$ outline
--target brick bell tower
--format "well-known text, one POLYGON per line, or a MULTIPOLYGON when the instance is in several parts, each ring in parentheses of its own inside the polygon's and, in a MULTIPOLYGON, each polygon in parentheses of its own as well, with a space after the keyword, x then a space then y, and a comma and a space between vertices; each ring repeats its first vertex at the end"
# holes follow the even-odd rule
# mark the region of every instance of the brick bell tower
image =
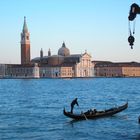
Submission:
POLYGON ((24 17, 24 22, 23 29, 21 35, 21 43, 20 41, 21 45, 21 64, 30 64, 30 37, 29 39, 30 35, 31 34, 29 34, 26 22, 26 17, 24 17))

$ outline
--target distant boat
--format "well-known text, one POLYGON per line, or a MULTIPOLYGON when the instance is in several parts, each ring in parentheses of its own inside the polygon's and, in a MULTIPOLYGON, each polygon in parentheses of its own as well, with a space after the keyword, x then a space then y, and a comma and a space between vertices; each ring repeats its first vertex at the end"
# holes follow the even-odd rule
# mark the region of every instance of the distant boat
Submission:
POLYGON ((126 109, 127 109, 128 105, 128 102, 124 104, 124 105, 116 107, 111 108, 106 110, 100 111, 95 110, 95 109, 93 110, 89 110, 83 113, 79 114, 77 114, 69 112, 66 111, 64 107, 63 113, 64 115, 70 118, 77 120, 82 120, 93 119, 97 119, 103 117, 108 117, 118 113, 126 109))

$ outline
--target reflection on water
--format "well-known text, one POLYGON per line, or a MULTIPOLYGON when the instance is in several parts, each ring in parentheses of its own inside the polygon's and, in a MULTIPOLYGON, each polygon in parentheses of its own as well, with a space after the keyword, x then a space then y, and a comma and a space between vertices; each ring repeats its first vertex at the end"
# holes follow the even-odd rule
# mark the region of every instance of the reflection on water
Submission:
POLYGON ((5 79, 0 81, 0 139, 20 140, 25 139, 30 140, 49 139, 49 140, 53 139, 61 140, 65 139, 69 140, 78 139, 99 140, 104 139, 113 140, 136 139, 140 139, 140 132, 139 134, 140 126, 138 123, 138 117, 140 114, 139 109, 140 111, 140 86, 139 88, 140 78, 94 78, 92 79, 71 79, 67 80, 59 79, 47 79, 11 80, 5 79), (103 110, 112 107, 116 105, 121 105, 125 103, 128 98, 129 105, 128 109, 112 117, 104 118, 93 120, 78 121, 74 121, 68 118, 63 115, 63 110, 64 106, 67 110, 70 110, 70 102, 77 96, 79 104, 79 107, 75 106, 74 112, 79 112, 87 110, 91 108, 95 108, 98 110, 103 110))

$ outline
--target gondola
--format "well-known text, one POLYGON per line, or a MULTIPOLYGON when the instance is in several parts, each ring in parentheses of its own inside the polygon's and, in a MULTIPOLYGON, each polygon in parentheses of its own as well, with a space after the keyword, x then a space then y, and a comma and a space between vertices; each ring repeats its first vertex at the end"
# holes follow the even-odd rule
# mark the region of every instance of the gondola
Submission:
POLYGON ((64 107, 63 113, 64 115, 75 120, 81 120, 94 119, 98 119, 98 118, 111 116, 120 112, 126 109, 127 109, 128 105, 128 102, 124 104, 124 105, 116 107, 111 108, 106 110, 100 111, 94 110, 96 109, 92 110, 89 110, 80 114, 77 114, 69 112, 66 111, 64 107))

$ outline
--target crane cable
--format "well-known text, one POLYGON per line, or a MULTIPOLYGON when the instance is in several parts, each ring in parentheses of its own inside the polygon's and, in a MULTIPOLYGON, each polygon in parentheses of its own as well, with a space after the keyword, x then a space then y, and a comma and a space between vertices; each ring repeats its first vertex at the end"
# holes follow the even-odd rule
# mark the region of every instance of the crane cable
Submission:
POLYGON ((130 21, 128 19, 128 35, 132 36, 130 35, 132 35, 131 30, 130 21))
POLYGON ((128 19, 128 30, 130 35, 132 35, 132 33, 134 34, 133 35, 135 34, 135 30, 136 20, 133 21, 133 32, 132 31, 131 33, 131 28, 131 23, 128 19))
POLYGON ((134 20, 133 25, 133 34, 135 34, 135 30, 136 20, 134 20))

